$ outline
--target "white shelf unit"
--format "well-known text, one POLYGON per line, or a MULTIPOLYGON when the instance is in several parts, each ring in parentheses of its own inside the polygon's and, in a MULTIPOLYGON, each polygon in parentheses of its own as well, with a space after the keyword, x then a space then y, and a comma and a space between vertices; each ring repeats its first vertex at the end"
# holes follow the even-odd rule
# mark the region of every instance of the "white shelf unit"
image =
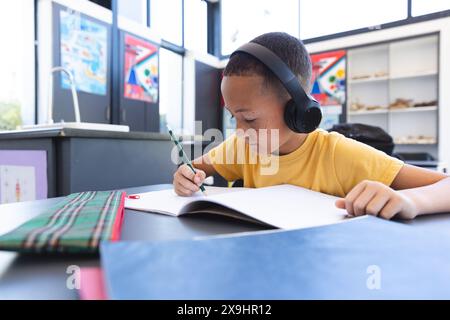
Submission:
POLYGON ((369 115, 374 114, 400 113, 419 112, 433 112, 437 110, 437 106, 426 106, 422 107, 413 107, 409 108, 391 109, 384 108, 382 109, 369 110, 355 111, 351 111, 349 112, 349 116, 369 115))
POLYGON ((361 47, 348 50, 347 122, 354 123, 362 123, 381 127, 385 130, 397 141, 408 141, 408 137, 418 143, 400 143, 396 144, 395 152, 428 152, 437 158, 438 150, 438 118, 439 114, 438 91, 439 80, 438 59, 438 34, 429 35, 361 47), (434 105, 396 109, 388 107, 398 99, 411 100, 412 104, 417 103, 429 103, 434 105), (368 106, 379 106, 380 109, 352 111, 351 106, 354 102, 368 106))

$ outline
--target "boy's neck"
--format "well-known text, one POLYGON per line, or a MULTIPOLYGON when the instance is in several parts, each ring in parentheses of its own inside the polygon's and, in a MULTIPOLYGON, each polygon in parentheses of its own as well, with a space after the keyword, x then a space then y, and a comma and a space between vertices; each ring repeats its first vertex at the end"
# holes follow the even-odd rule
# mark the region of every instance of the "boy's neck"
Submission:
POLYGON ((279 154, 280 156, 289 154, 293 152, 302 146, 306 139, 308 135, 309 134, 293 134, 291 138, 279 148, 279 154))

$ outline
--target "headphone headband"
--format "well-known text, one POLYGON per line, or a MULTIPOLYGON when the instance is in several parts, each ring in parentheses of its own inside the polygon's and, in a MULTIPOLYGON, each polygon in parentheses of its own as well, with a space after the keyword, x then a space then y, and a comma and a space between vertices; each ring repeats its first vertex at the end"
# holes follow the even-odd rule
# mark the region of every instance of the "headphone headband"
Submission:
POLYGON ((288 127, 295 132, 302 133, 309 133, 316 129, 319 125, 322 118, 322 114, 318 103, 315 99, 305 92, 296 76, 285 62, 268 48, 256 43, 250 42, 238 48, 231 56, 239 52, 247 53, 258 60, 274 73, 279 80, 290 95, 292 99, 287 102, 285 107, 284 116, 285 121, 288 127))
POLYGON ((297 78, 291 70, 277 55, 267 48, 257 43, 250 42, 243 45, 233 52, 232 57, 235 53, 242 52, 249 54, 261 62, 270 70, 271 70, 280 81, 297 105, 301 105, 305 99, 311 99, 311 97, 304 91, 297 78))

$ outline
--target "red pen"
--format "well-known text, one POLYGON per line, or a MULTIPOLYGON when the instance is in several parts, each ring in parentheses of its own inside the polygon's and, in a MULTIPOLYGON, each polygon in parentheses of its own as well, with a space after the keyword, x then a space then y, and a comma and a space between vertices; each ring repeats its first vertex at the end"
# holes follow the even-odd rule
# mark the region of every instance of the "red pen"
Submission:
POLYGON ((130 199, 140 199, 140 196, 138 195, 128 195, 127 197, 130 199))

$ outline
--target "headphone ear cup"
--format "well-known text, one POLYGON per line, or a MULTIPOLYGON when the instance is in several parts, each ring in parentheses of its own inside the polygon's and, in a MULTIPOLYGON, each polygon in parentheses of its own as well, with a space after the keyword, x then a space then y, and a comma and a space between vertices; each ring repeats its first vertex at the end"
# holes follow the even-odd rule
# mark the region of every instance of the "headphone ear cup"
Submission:
POLYGON ((297 106, 292 98, 285 104, 284 118, 286 125, 293 131, 297 133, 309 133, 315 130, 320 124, 322 118, 322 114, 319 103, 313 99, 307 101, 305 106, 297 106))
POLYGON ((322 118, 322 112, 320 106, 320 104, 314 99, 310 99, 309 102, 303 118, 304 132, 308 133, 313 131, 317 129, 319 126, 321 122, 322 118))
POLYGON ((286 124, 289 128, 291 130, 297 133, 301 133, 301 127, 298 125, 301 123, 301 119, 297 119, 299 115, 298 116, 297 107, 293 99, 291 99, 286 103, 284 113, 284 119, 286 124))

